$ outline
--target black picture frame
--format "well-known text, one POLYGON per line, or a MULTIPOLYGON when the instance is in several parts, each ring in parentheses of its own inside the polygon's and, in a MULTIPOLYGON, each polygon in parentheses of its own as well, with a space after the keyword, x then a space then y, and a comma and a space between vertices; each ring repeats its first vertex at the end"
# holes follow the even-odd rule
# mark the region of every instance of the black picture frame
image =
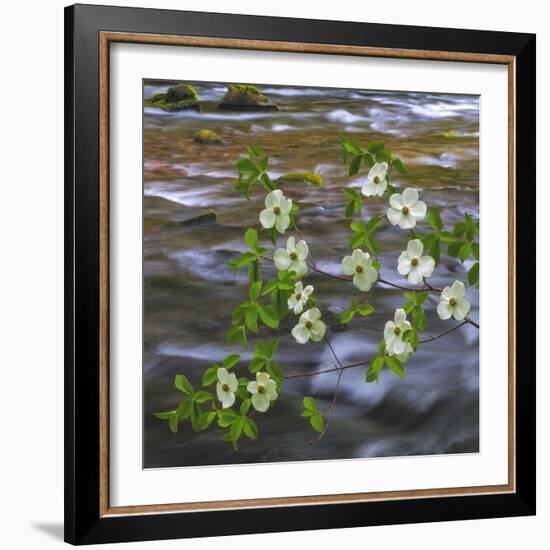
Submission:
POLYGON ((511 493, 402 499, 378 501, 147 514, 105 515, 100 514, 100 348, 100 231, 99 68, 100 60, 99 37, 101 31, 229 38, 300 43, 316 43, 405 50, 459 52, 513 56, 515 71, 515 173, 523 181, 535 182, 535 139, 536 133, 535 88, 536 35, 529 34, 268 17, 84 5, 76 5, 65 8, 65 398, 65 541, 74 544, 85 544, 330 528, 535 515, 535 341, 535 185, 518 186, 515 196, 516 283, 514 301, 516 305, 516 355, 518 363, 515 379, 515 491, 511 493))

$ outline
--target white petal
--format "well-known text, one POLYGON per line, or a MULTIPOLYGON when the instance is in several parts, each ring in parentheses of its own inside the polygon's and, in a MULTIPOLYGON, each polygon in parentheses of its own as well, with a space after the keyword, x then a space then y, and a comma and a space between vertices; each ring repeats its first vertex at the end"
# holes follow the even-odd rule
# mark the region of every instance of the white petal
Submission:
POLYGON ((226 369, 222 367, 223 368, 218 368, 217 373, 217 377, 220 383, 223 384, 228 383, 229 374, 227 370, 226 369))
POLYGON ((357 265, 362 265, 364 260, 370 258, 369 254, 364 252, 360 249, 354 249, 352 253, 352 257, 357 265))
POLYGON ((349 276, 355 273, 355 266, 356 264, 352 256, 348 256, 343 257, 345 258, 342 260, 341 267, 342 273, 349 276))
POLYGON ((273 211, 274 210, 268 209, 264 209, 266 210, 262 210, 259 217, 261 225, 265 228, 268 229, 272 228, 275 224, 276 220, 276 216, 273 211))
POLYGON ((259 385, 260 384, 265 385, 270 379, 270 377, 268 373, 264 372, 258 372, 256 375, 256 379, 259 385))
POLYGON ((252 394, 257 393, 258 389, 258 385, 256 381, 252 381, 248 383, 247 387, 247 391, 252 394))
POLYGON ((222 401, 222 408, 228 408, 232 406, 235 401, 235 394, 231 392, 225 392, 225 395, 223 400, 222 401))
POLYGON ((459 298, 454 308, 453 317, 457 320, 462 320, 466 317, 470 310, 470 305, 469 301, 464 298, 459 298))
POLYGON ((426 203, 422 201, 418 201, 418 202, 409 208, 409 211, 410 215, 418 221, 422 220, 425 218, 427 209, 426 203))
POLYGON ((271 192, 266 196, 265 200, 265 204, 266 208, 271 209, 275 207, 280 205, 281 200, 284 196, 281 190, 278 189, 271 192))
POLYGON ((418 201, 419 195, 416 189, 412 188, 406 188, 402 194, 402 201, 404 206, 410 208, 418 201))
POLYGON ((297 281, 295 284, 294 291, 296 294, 300 294, 303 293, 304 289, 303 288, 303 284, 301 281, 297 281))
POLYGON ((408 274, 410 272, 411 268, 411 261, 409 257, 406 252, 402 252, 398 259, 398 266, 397 270, 399 274, 404 276, 408 274))
POLYGON ((304 240, 301 240, 297 243, 296 248, 296 252, 300 260, 305 260, 307 257, 309 253, 308 245, 307 244, 304 240))
POLYGON ((231 373, 228 378, 227 383, 231 392, 236 392, 238 388, 238 380, 235 374, 231 373))
POLYGON ((290 218, 288 214, 282 213, 277 217, 275 224, 275 226, 278 232, 283 233, 284 233, 289 226, 290 224, 290 218))
POLYGON ((438 304, 437 309, 437 311, 438 315, 441 319, 446 320, 450 318, 453 312, 451 307, 448 302, 444 301, 442 301, 438 304))
POLYGON ((265 394, 255 393, 251 399, 252 404, 255 410, 259 412, 266 412, 270 405, 270 401, 269 397, 265 394))
POLYGON ((465 288, 464 284, 460 281, 456 280, 453 284, 451 288, 452 295, 456 298, 462 298, 465 294, 465 288))
POLYGON ((326 331, 326 327, 325 323, 319 320, 318 320, 313 323, 313 325, 311 329, 311 339, 316 342, 321 341, 324 336, 326 331))
POLYGON ((295 293, 288 298, 287 303, 289 309, 293 309, 296 304, 299 303, 296 298, 296 297, 295 293))
POLYGON ((367 280, 371 283, 373 283, 377 281, 378 277, 378 273, 374 267, 369 266, 365 268, 364 269, 364 274, 367 280))
POLYGON ((435 260, 430 256, 422 256, 419 261, 419 267, 418 265, 419 270, 424 277, 430 277, 432 274, 435 267, 435 260))
POLYGON ((295 238, 294 236, 290 236, 287 240, 286 247, 286 249, 289 253, 294 252, 296 247, 295 238))
POLYGON ((289 214, 291 210, 292 206, 292 201, 291 199, 283 198, 281 201, 280 206, 281 212, 284 214, 289 214))
POLYGON ((377 187, 372 180, 369 179, 363 186, 361 190, 361 193, 365 196, 369 197, 374 196, 377 194, 377 187))
POLYGON ((394 336, 394 330, 396 326, 394 322, 392 321, 387 321, 385 325, 384 332, 384 338, 386 339, 390 338, 394 336))
POLYGON ((303 303, 304 302, 300 301, 296 303, 293 309, 294 310, 294 314, 297 315, 301 314, 303 310, 303 303))
POLYGON ((404 309, 400 308, 399 308, 395 310, 394 317, 394 321, 396 324, 398 326, 402 324, 406 321, 406 313, 404 309))
POLYGON ((448 302, 453 296, 452 288, 447 286, 447 287, 444 288, 441 294, 441 299, 446 301, 448 302))
POLYGON ((377 191, 376 195, 381 196, 383 195, 387 188, 388 183, 385 179, 375 186, 377 191))
POLYGON ((407 254, 412 258, 418 257, 422 256, 423 250, 423 242, 419 239, 413 239, 408 242, 407 249, 407 254))
POLYGON ((300 344, 305 344, 309 340, 310 336, 310 331, 302 324, 297 324, 292 330, 292 335, 296 340, 300 344))
POLYGON ((296 277, 301 277, 307 273, 307 265, 305 261, 301 260, 296 260, 291 263, 289 270, 296 272, 296 277))
POLYGON ((412 268, 408 276, 408 280, 410 284, 414 285, 418 285, 419 284, 423 281, 423 277, 418 267, 413 267, 415 268, 412 268))
POLYGON ((366 277, 365 272, 360 273, 356 273, 353 279, 353 283, 355 287, 362 291, 367 292, 371 289, 372 285, 372 281, 371 281, 366 277))
POLYGON ((216 393, 219 401, 223 402, 225 395, 226 392, 223 390, 223 386, 221 383, 217 383, 216 386, 216 393))
POLYGON ((271 401, 275 400, 277 397, 276 385, 275 381, 271 380, 269 380, 265 385, 266 394, 271 401))
POLYGON ((416 221, 412 216, 408 215, 402 215, 400 220, 399 222, 399 226, 403 229, 410 229, 415 227, 416 225, 416 221))
POLYGON ((390 196, 389 202, 391 206, 392 207, 400 211, 403 207, 403 202, 401 194, 395 193, 390 196))
POLYGON ((400 221, 402 217, 402 211, 394 208, 388 208, 387 213, 388 220, 389 220, 392 225, 397 225, 400 221))
POLYGON ((300 320, 305 322, 307 321, 311 321, 312 323, 320 319, 321 317, 321 313, 319 309, 317 308, 312 308, 307 311, 307 312, 303 314, 300 320))
POLYGON ((306 299, 313 293, 314 289, 315 288, 311 285, 307 285, 309 286, 306 286, 302 293, 303 297, 306 299))
POLYGON ((377 176, 381 179, 385 179, 387 170, 388 169, 388 165, 385 161, 381 163, 375 163, 373 166, 369 171, 368 176, 369 178, 373 178, 377 176))
POLYGON ((280 248, 275 251, 274 256, 274 263, 276 268, 281 271, 287 270, 291 266, 291 262, 289 254, 287 250, 282 248, 280 248))
POLYGON ((393 348, 392 353, 396 355, 398 355, 406 351, 407 347, 406 343, 400 338, 402 337, 398 337, 394 339, 393 344, 393 348))

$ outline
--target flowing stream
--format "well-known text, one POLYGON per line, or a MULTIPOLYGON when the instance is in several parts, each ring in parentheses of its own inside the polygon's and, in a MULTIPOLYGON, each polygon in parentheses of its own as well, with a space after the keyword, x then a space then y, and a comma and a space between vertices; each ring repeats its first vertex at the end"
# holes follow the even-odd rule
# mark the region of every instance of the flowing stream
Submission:
MULTIPOLYGON (((468 325, 420 348, 406 365, 406 376, 402 381, 385 369, 377 385, 364 383, 365 368, 348 369, 342 377, 336 411, 325 436, 319 441, 301 414, 303 395, 313 395, 323 409, 330 405, 337 380, 334 373, 288 380, 274 408, 265 414, 255 414, 261 436, 255 442, 243 439, 238 453, 222 440, 219 428, 195 434, 185 420, 176 435, 152 413, 174 409, 183 395, 174 389, 174 374, 183 373, 196 385, 204 368, 232 352, 250 358, 250 350, 225 344, 232 309, 247 297, 246 270, 235 273, 226 263, 245 249, 242 237, 245 227, 257 226, 265 194, 258 189, 249 202, 233 190, 237 174, 234 163, 248 145, 261 145, 270 157, 269 172, 273 179, 287 172, 316 171, 326 183, 321 189, 300 183, 284 183, 283 192, 300 204, 299 225, 319 268, 338 275, 342 257, 348 253, 349 223, 344 220, 344 187, 360 187, 366 171, 348 179, 338 136, 345 134, 364 144, 381 139, 408 167, 408 175, 394 174, 392 183, 398 187, 415 186, 426 204, 439 206, 447 228, 468 212, 478 216, 479 132, 479 98, 475 96, 271 86, 259 86, 282 110, 278 112, 229 112, 215 109, 227 86, 219 83, 196 83, 204 112, 169 113, 146 106, 144 114, 144 468, 475 452, 479 449, 479 395, 478 330, 468 325), (197 144, 192 139, 196 131, 206 128, 216 131, 226 143, 219 145, 197 144), (183 223, 211 210, 216 211, 217 220, 199 224, 183 223)), ((353 363, 374 356, 385 323, 403 302, 402 291, 379 286, 372 301, 377 312, 341 330, 334 322, 326 334, 343 363, 353 363)), ((298 345, 288 332, 292 325, 284 322, 277 357, 286 374, 313 372, 334 366, 334 361, 325 343, 298 345)), ((384 222, 378 231, 383 278, 408 286, 408 282, 396 272, 398 254, 405 248, 409 234, 384 222)), ((340 313, 359 292, 349 283, 313 274, 306 282, 314 285, 321 310, 340 313)), ((468 266, 444 254, 430 282, 436 287, 450 285, 456 278, 465 282, 468 266)), ((429 298, 427 335, 436 335, 458 322, 439 320, 435 312, 436 300, 429 298)), ((385 213, 388 197, 365 199, 362 218, 385 213)), ((478 291, 469 289, 467 296, 472 304, 471 318, 478 320, 478 291)), ((167 85, 145 85, 144 97, 167 90, 167 85)), ((264 279, 274 276, 273 266, 265 265, 264 279)), ((267 338, 273 333, 263 330, 259 337, 267 338)), ((286 236, 279 238, 278 246, 284 246, 286 236)))

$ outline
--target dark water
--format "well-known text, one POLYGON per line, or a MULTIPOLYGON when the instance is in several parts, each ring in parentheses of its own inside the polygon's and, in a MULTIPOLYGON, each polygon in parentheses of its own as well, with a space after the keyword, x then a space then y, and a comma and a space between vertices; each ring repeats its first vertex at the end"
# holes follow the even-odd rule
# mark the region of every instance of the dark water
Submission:
MULTIPOLYGON (((467 211, 478 214, 478 98, 474 96, 261 86, 270 98, 281 106, 282 112, 240 113, 215 110, 226 88, 223 84, 197 84, 205 113, 169 113, 145 107, 144 124, 144 427, 144 467, 154 467, 476 452, 479 446, 478 415, 478 330, 468 326, 424 346, 409 360, 404 381, 384 371, 378 384, 365 384, 363 368, 346 370, 342 379, 337 409, 325 438, 311 445, 314 434, 300 414, 303 395, 314 395, 322 408, 329 405, 337 381, 334 373, 286 381, 283 394, 269 413, 256 416, 261 437, 255 442, 243 441, 238 453, 221 440, 218 428, 196 434, 183 422, 177 435, 170 432, 166 422, 152 417, 155 411, 175 409, 181 395, 173 387, 174 374, 184 373, 196 384, 206 366, 234 351, 249 359, 251 351, 225 344, 224 336, 230 325, 230 311, 246 297, 247 283, 244 271, 235 274, 225 263, 244 250, 242 236, 244 228, 257 225, 265 194, 258 191, 249 203, 232 189, 236 179, 234 162, 248 145, 262 145, 270 156, 271 178, 292 171, 315 171, 323 175, 326 185, 321 189, 286 183, 283 192, 300 204, 299 226, 320 268, 338 274, 341 258, 348 253, 349 225, 343 218, 343 187, 360 187, 363 173, 349 181, 341 155, 338 134, 346 134, 363 143, 380 139, 407 164, 409 174, 392 178, 395 186, 415 186, 427 204, 440 206, 446 226, 453 224, 467 211), (191 140, 194 133, 203 128, 215 130, 227 142, 223 145, 197 145, 191 140), (182 226, 180 222, 206 212, 215 208, 218 220, 205 225, 182 226)), ((373 356, 385 322, 403 302, 401 292, 379 287, 373 302, 377 312, 340 333, 329 329, 326 333, 344 364, 373 356)), ((331 368, 334 362, 324 343, 301 346, 283 329, 278 357, 287 374, 331 368)), ((347 283, 312 275, 307 282, 314 285, 321 309, 340 313, 358 292, 347 283)), ((407 285, 396 271, 398 254, 406 247, 407 233, 386 223, 380 230, 382 277, 407 285)), ((467 267, 444 255, 430 282, 438 287, 466 278, 467 267)), ((428 334, 436 335, 452 325, 437 318, 434 301, 430 302, 428 334)), ((365 218, 385 212, 387 198, 366 200, 365 218)), ((478 291, 468 290, 472 318, 478 320, 478 291)), ((168 86, 145 86, 145 97, 168 86)), ((266 265, 264 279, 273 274, 266 265)), ((278 247, 286 243, 286 236, 279 239, 278 247)))

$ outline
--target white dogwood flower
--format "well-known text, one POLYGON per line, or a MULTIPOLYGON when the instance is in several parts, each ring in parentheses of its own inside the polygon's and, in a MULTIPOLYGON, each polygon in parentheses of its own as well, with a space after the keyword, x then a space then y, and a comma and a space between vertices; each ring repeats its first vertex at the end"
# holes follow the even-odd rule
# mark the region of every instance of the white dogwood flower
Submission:
POLYGON ((247 389, 251 394, 251 402, 255 410, 259 412, 266 412, 270 406, 270 402, 277 399, 277 393, 275 381, 271 379, 268 373, 264 372, 258 372, 256 375, 256 381, 248 382, 247 389))
POLYGON ((238 381, 236 375, 233 373, 230 374, 225 368, 219 368, 217 372, 218 384, 217 382, 216 389, 217 397, 222 404, 222 408, 228 408, 232 406, 235 401, 235 393, 238 387, 238 381))
POLYGON ((307 343, 310 339, 315 342, 319 342, 324 337, 326 330, 326 325, 321 319, 321 311, 317 308, 311 308, 301 315, 298 323, 292 330, 292 335, 298 343, 303 344, 307 343))
POLYGON ((288 307, 293 310, 296 315, 301 314, 306 303, 309 297, 314 291, 314 287, 312 285, 308 285, 304 289, 302 281, 298 281, 295 285, 294 291, 288 300, 288 307))
POLYGON ((411 229, 415 227, 417 222, 423 220, 426 215, 427 208, 424 202, 419 200, 418 192, 412 188, 406 188, 402 194, 396 193, 392 194, 390 198, 390 207, 387 211, 387 217, 392 225, 398 225, 403 229, 411 229))
POLYGON ((265 199, 265 209, 261 211, 259 218, 262 226, 267 229, 275 227, 279 233, 284 233, 290 224, 290 213, 292 206, 292 200, 285 197, 281 190, 277 189, 268 194, 265 199))
POLYGON ((417 238, 408 242, 407 250, 402 252, 398 259, 398 273, 407 277, 410 284, 417 285, 421 283, 423 279, 431 276, 435 267, 435 260, 430 256, 422 256, 423 250, 423 242, 417 238))
POLYGON ((309 253, 308 247, 305 241, 301 240, 296 243, 295 238, 292 236, 287 239, 286 249, 282 248, 277 249, 274 254, 274 263, 277 269, 281 271, 287 270, 296 272, 296 277, 300 278, 307 273, 307 268, 306 259, 309 253))
POLYGON ((353 275, 353 283, 360 291, 368 291, 371 289, 372 285, 378 278, 378 274, 372 263, 369 253, 363 251, 359 249, 354 249, 352 255, 345 256, 341 264, 341 269, 344 274, 349 276, 353 275))
POLYGON ((404 353, 408 353, 412 352, 412 346, 407 342, 403 341, 403 334, 406 330, 411 329, 411 325, 409 321, 407 321, 404 309, 399 308, 395 310, 393 321, 387 321, 384 330, 384 336, 387 354, 392 355, 399 356, 404 353))
POLYGON ((388 165, 385 161, 381 163, 375 163, 370 169, 367 175, 367 180, 361 190, 362 194, 368 197, 373 196, 382 196, 388 186, 387 177, 388 165))
POLYGON ((455 281, 451 287, 446 287, 442 290, 440 301, 437 307, 437 312, 440 318, 444 320, 448 319, 452 317, 456 320, 464 320, 470 310, 470 303, 465 297, 465 287, 463 283, 457 280, 455 281))

